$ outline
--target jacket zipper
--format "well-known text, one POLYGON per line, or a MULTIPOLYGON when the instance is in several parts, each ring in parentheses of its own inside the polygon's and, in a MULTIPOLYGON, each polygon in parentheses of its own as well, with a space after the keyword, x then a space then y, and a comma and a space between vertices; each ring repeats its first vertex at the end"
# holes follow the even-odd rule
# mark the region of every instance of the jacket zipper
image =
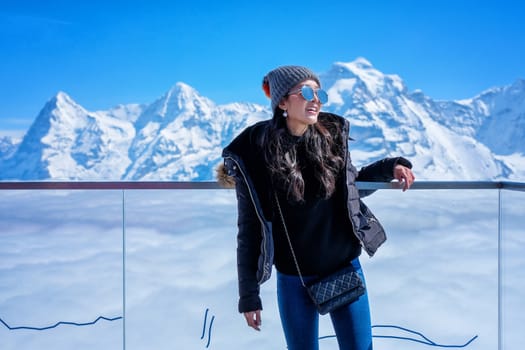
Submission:
MULTIPOLYGON (((355 225, 349 212, 348 203, 348 195, 349 197, 347 180, 348 176, 348 156, 349 152, 348 147, 348 142, 345 148, 345 163, 344 161, 345 166, 344 170, 345 198, 345 202, 346 212, 349 216, 349 220, 351 224, 353 229, 353 233, 360 243, 362 248, 369 254, 369 250, 368 249, 357 233, 357 229, 355 225)), ((346 141, 349 137, 348 127, 345 123, 344 135, 345 133, 344 138, 346 141)))

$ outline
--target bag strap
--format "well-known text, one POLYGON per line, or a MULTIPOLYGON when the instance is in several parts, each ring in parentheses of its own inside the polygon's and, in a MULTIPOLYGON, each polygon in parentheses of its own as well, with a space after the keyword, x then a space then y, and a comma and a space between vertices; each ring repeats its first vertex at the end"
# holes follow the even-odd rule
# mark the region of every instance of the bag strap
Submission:
POLYGON ((276 192, 274 190, 274 195, 277 205, 278 210, 283 226, 288 243, 290 248, 295 265, 302 285, 306 288, 299 266, 297 258, 295 254, 289 234, 287 228, 282 211, 280 205, 278 197, 276 192))

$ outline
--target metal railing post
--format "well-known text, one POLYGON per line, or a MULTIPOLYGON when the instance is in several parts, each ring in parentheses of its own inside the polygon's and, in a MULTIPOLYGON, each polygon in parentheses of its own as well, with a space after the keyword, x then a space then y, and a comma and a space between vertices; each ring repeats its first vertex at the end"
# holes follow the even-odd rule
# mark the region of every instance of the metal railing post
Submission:
POLYGON ((497 223, 498 229, 498 289, 498 350, 503 350, 503 304, 502 300, 503 296, 503 286, 502 284, 503 280, 502 275, 503 271, 502 260, 503 257, 502 252, 502 198, 501 194, 502 190, 500 187, 498 190, 498 219, 497 223))
POLYGON ((125 195, 125 190, 122 190, 122 306, 123 312, 122 316, 123 338, 123 350, 127 349, 126 348, 126 230, 125 195))

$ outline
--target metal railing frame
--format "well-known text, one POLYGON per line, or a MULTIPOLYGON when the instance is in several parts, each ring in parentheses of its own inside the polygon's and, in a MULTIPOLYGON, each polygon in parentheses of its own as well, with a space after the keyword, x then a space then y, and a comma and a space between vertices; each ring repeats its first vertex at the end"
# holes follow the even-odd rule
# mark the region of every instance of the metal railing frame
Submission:
MULTIPOLYGON (((172 189, 176 190, 193 189, 221 189, 220 185, 216 182, 212 181, 198 181, 192 182, 170 181, 0 181, 0 190, 147 190, 172 189)), ((475 189, 499 189, 521 191, 525 191, 525 183, 520 182, 500 181, 493 182, 491 181, 417 181, 412 185, 411 190, 438 190, 443 189, 447 190, 456 189, 460 190, 475 189)), ((401 185, 397 182, 357 182, 357 186, 361 189, 368 190, 391 189, 399 189, 401 185)))
MULTIPOLYGON (((122 190, 122 211, 123 219, 125 223, 125 190, 209 190, 222 189, 217 182, 212 181, 196 182, 156 181, 0 181, 0 190, 122 190)), ((412 185, 411 190, 498 190, 498 312, 498 350, 503 350, 503 314, 502 243, 502 204, 501 191, 504 190, 525 192, 525 183, 504 181, 495 182, 487 181, 417 181, 412 185)), ((396 182, 385 183, 381 182, 357 182, 357 188, 366 190, 400 189, 400 183, 396 182)), ((125 255, 125 224, 123 230, 123 349, 126 348, 125 322, 126 304, 125 286, 126 282, 125 271, 126 264, 125 255)))

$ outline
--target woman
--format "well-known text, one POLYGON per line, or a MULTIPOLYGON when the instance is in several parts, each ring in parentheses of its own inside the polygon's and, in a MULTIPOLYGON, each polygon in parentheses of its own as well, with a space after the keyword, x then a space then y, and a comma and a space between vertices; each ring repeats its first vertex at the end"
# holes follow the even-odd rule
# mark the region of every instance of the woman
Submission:
MULTIPOLYGON (((407 190, 414 180, 410 162, 402 157, 384 159, 363 168, 358 172, 351 162, 348 150, 349 124, 345 118, 319 111, 327 99, 317 76, 307 68, 299 66, 282 66, 271 71, 263 78, 263 90, 271 100, 273 118, 248 127, 223 150, 224 166, 219 169, 219 181, 226 185, 235 186, 238 203, 238 245, 237 250, 239 295, 239 311, 243 313, 250 327, 260 331, 262 303, 259 295, 260 285, 269 279, 273 264, 277 272, 277 290, 279 311, 288 349, 318 349, 318 312, 301 281, 309 283, 351 264, 365 281, 358 259, 362 247, 371 257, 386 238, 380 224, 366 230, 363 223, 374 217, 360 200, 355 181, 391 181, 395 179, 403 182, 403 190, 407 190)), ((372 350, 371 326, 368 299, 366 292, 359 299, 330 313, 340 349, 372 350)))

